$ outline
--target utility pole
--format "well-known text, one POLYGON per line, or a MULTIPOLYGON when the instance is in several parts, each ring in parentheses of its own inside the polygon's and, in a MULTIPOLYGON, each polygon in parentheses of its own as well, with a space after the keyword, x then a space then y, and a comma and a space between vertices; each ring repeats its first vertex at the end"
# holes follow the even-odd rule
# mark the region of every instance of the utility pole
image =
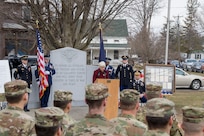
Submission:
POLYGON ((168 0, 168 6, 167 19, 167 28, 166 39, 166 43, 165 56, 165 65, 167 65, 168 57, 168 48, 169 40, 169 36, 170 22, 170 9, 171 5, 170 7, 171 1, 172 0, 168 0))
POLYGON ((176 19, 177 17, 177 22, 176 20, 177 24, 177 44, 178 48, 179 58, 179 60, 181 56, 180 55, 180 17, 183 17, 181 16, 177 15, 179 16, 175 16, 176 19))

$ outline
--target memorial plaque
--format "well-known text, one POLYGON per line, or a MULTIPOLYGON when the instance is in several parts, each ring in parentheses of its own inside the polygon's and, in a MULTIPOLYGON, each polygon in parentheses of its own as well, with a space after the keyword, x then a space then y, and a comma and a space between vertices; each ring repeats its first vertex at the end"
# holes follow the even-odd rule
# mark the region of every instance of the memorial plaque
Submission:
POLYGON ((86 78, 87 69, 86 68, 86 52, 72 48, 66 47, 67 48, 63 48, 51 51, 50 57, 51 56, 50 60, 53 64, 57 74, 53 75, 53 84, 51 89, 52 89, 50 98, 51 102, 49 105, 52 105, 54 91, 59 90, 64 90, 71 91, 73 94, 73 100, 72 104, 75 106, 80 106, 85 105, 84 98, 85 94, 86 78))

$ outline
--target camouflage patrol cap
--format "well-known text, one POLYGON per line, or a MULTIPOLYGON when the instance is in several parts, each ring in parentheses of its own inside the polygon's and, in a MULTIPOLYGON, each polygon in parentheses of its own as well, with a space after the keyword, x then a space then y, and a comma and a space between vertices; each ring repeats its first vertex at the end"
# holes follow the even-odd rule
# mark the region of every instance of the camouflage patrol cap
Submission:
POLYGON ((160 96, 162 87, 163 86, 159 85, 147 84, 146 87, 146 95, 148 99, 148 100, 154 98, 158 98, 160 96))
POLYGON ((173 115, 175 111, 174 108, 175 104, 171 101, 167 99, 163 98, 154 98, 152 99, 147 101, 146 108, 147 108, 146 111, 146 116, 155 117, 164 117, 168 115, 173 115))
POLYGON ((13 80, 15 81, 11 81, 4 84, 5 92, 5 96, 16 96, 20 95, 24 93, 30 93, 32 92, 31 89, 28 88, 28 86, 27 82, 26 82, 22 80, 13 80))
POLYGON ((57 107, 44 107, 46 108, 42 108, 35 110, 35 114, 36 124, 38 126, 47 127, 51 127, 61 125, 64 114, 64 111, 57 107))
POLYGON ((0 93, 0 102, 2 102, 6 101, 5 96, 5 94, 4 93, 0 93))
POLYGON ((86 91, 85 98, 89 100, 98 100, 108 97, 108 87, 105 85, 101 83, 92 83, 94 84, 87 85, 85 89, 86 91))
POLYGON ((185 106, 182 108, 183 116, 183 122, 196 123, 204 122, 204 108, 193 107, 189 106, 185 106))
POLYGON ((137 103, 135 102, 139 101, 139 94, 136 90, 130 89, 125 89, 121 91, 120 96, 120 100, 121 102, 132 103, 137 103))
POLYGON ((54 97, 54 101, 72 101, 72 92, 67 91, 63 91, 57 90, 56 92, 55 90, 54 97))

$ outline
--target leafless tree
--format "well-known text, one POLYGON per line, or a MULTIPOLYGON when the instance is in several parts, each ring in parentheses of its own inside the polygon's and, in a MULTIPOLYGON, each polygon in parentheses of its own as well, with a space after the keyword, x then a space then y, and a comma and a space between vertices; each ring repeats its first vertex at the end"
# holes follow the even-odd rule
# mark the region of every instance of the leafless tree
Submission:
POLYGON ((133 6, 131 6, 127 12, 129 12, 129 15, 137 27, 137 31, 136 36, 133 37, 131 41, 132 53, 135 54, 135 53, 139 55, 140 53, 140 55, 145 62, 149 61, 152 57, 152 54, 154 57, 154 53, 152 51, 154 47, 155 49, 155 44, 152 42, 154 41, 152 38, 150 28, 151 28, 151 24, 152 16, 161 8, 160 3, 161 5, 161 0, 138 0, 134 2, 133 6))
MULTIPOLYGON (((49 50, 64 47, 71 47, 83 50, 87 47, 93 38, 97 35, 98 31, 98 25, 100 21, 105 28, 109 23, 105 20, 111 20, 115 18, 119 14, 133 1, 131 0, 13 0, 16 1, 23 1, 26 3, 27 7, 31 12, 32 17, 26 24, 29 22, 35 29, 35 20, 39 20, 39 29, 41 33, 42 38, 45 44, 49 50), (106 25, 102 23, 106 21, 106 25)), ((22 24, 21 19, 17 22, 22 24)), ((11 16, 16 20, 16 16, 11 16)))

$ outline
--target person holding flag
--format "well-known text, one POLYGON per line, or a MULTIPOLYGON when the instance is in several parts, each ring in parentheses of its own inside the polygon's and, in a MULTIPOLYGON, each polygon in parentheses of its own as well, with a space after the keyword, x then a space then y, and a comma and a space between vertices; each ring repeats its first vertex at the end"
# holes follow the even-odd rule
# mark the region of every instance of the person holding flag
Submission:
POLYGON ((44 56, 43 48, 42 45, 40 35, 38 28, 38 21, 36 21, 37 27, 36 31, 38 47, 37 45, 37 56, 38 66, 36 71, 35 72, 36 80, 39 85, 40 91, 39 95, 41 104, 41 107, 47 107, 48 105, 48 103, 50 92, 51 87, 52 83, 52 75, 56 74, 55 73, 55 70, 53 65, 49 60, 49 56, 44 56))
POLYGON ((105 61, 106 61, 104 46, 103 41, 102 34, 102 30, 101 23, 99 23, 99 27, 100 39, 100 45, 99 60, 99 67, 98 69, 94 71, 93 78, 93 82, 92 80, 93 84, 97 78, 107 78, 105 79, 109 78, 109 74, 107 70, 105 69, 106 67, 105 61))

